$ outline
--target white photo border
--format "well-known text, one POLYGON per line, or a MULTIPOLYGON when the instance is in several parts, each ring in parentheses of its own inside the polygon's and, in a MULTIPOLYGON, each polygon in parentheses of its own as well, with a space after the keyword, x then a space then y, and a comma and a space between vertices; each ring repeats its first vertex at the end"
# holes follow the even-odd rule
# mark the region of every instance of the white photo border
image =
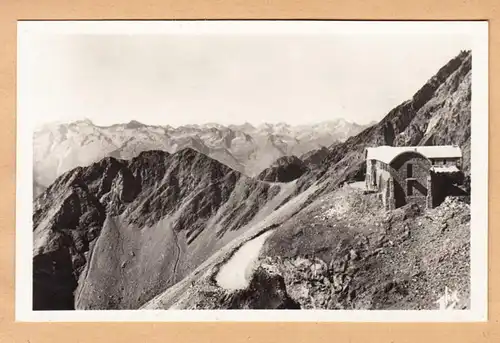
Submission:
POLYGON ((17 100, 17 154, 16 177, 16 280, 15 284, 16 298, 16 321, 27 322, 138 322, 162 321, 167 322, 270 322, 443 322, 487 322, 488 276, 488 21, 358 21, 234 20, 208 20, 180 21, 168 20, 161 21, 18 21, 17 100), (30 75, 23 73, 23 57, 30 52, 27 38, 40 34, 173 34, 179 35, 218 34, 236 35, 255 34, 377 34, 392 33, 396 30, 399 34, 424 33, 431 35, 436 33, 467 34, 472 40, 471 163, 471 306, 469 310, 382 311, 359 310, 139 310, 65 311, 32 311, 32 256, 33 236, 32 232, 33 164, 33 114, 25 110, 28 99, 23 99, 23 85, 29 82, 30 75))

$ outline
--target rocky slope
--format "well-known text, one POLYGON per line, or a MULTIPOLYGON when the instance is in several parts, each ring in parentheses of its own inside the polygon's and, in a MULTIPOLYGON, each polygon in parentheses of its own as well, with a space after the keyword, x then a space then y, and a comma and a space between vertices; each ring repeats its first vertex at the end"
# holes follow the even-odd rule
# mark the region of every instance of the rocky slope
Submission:
POLYGON ((456 308, 469 308, 470 281, 470 206, 456 199, 449 199, 438 208, 428 211, 409 206, 387 213, 380 210, 378 200, 348 186, 340 190, 321 198, 288 222, 284 223, 281 229, 269 238, 261 254, 261 266, 275 275, 283 277, 288 295, 303 308, 352 309, 396 309, 413 310, 438 308, 435 302, 441 297, 446 287, 457 292, 460 300, 456 308))
MULTIPOLYGON (((447 144, 461 146, 463 153, 463 169, 466 175, 470 175, 470 131, 471 109, 471 63, 472 55, 470 51, 462 51, 459 55, 452 59, 435 74, 411 99, 404 102, 390 111, 379 123, 370 127, 341 143, 332 145, 329 149, 328 153, 312 172, 305 175, 304 179, 327 181, 326 190, 332 190, 346 180, 355 180, 362 172, 364 157, 364 149, 369 146, 390 145, 398 146, 447 144)), ((303 184, 308 185, 311 181, 302 180, 303 184)))
POLYGON ((172 155, 161 151, 143 152, 131 160, 120 160, 109 157, 87 167, 79 167, 60 176, 34 203, 34 305, 35 309, 75 308, 87 309, 98 308, 136 308, 180 279, 220 247, 241 233, 243 228, 253 220, 265 217, 286 198, 293 189, 293 185, 282 186, 254 180, 188 147, 172 155))
MULTIPOLYGON (((259 233, 272 231, 259 253, 258 262, 254 265, 246 287, 238 289, 228 289, 217 282, 217 276, 234 253, 224 252, 171 288, 146 304, 143 309, 228 309, 232 308, 263 309, 397 309, 402 310, 439 309, 438 301, 448 289, 457 294, 456 302, 452 304, 456 310, 470 308, 470 206, 458 199, 448 199, 441 206, 430 211, 423 211, 417 207, 408 206, 389 212, 383 211, 377 198, 351 186, 346 186, 336 191, 319 197, 292 216, 285 218, 279 223, 265 228, 259 233)), ((238 251, 243 245, 232 246, 232 251, 238 251)), ((259 236, 254 234, 247 242, 259 236)))
POLYGON ((325 147, 320 148, 322 149, 313 150, 302 155, 300 158, 304 163, 304 164, 310 168, 317 168, 322 162, 329 154, 329 149, 325 147))
MULTIPOLYGON (((260 233, 272 230, 259 254, 259 262, 252 267, 246 289, 225 289, 216 279, 223 267, 242 245, 234 245, 231 250, 222 252, 176 285, 147 303, 144 308, 158 309, 179 308, 187 309, 206 308, 262 308, 261 300, 266 298, 268 308, 381 309, 439 309, 438 301, 448 289, 457 296, 454 303, 445 305, 458 309, 469 308, 470 280, 470 209, 468 204, 457 198, 449 198, 440 207, 428 211, 410 206, 387 212, 383 210, 377 196, 363 193, 361 182, 339 188, 345 182, 363 178, 364 147, 384 144, 393 145, 457 144, 462 147, 464 154, 464 172, 470 174, 470 112, 471 52, 462 52, 437 72, 412 98, 389 112, 383 120, 344 142, 303 156, 311 170, 293 182, 298 186, 278 211, 285 211, 297 199, 309 192, 307 199, 302 201, 299 210, 263 229, 260 233), (262 280, 262 287, 254 280, 262 280)), ((256 237, 246 237, 247 243, 256 237)))
POLYGON ((272 165, 261 172, 257 177, 257 179, 265 181, 274 182, 289 182, 297 179, 308 171, 308 169, 304 162, 295 156, 284 156, 275 161, 272 165))
MULTIPOLYGON (((250 176, 255 176, 270 165, 277 159, 286 155, 301 155, 309 151, 330 145, 337 141, 342 141, 359 132, 365 127, 340 119, 313 125, 293 126, 282 123, 274 124, 265 124, 255 127, 249 124, 225 126, 216 124, 192 125, 178 127, 146 125, 136 121, 104 127, 95 125, 88 120, 80 121, 68 124, 49 124, 34 133, 34 175, 37 185, 48 187, 58 176, 78 166, 86 166, 105 157, 110 156, 120 159, 130 159, 147 150, 160 150, 172 153, 188 147, 207 155, 236 170, 250 176)), ((38 195, 41 191, 35 187, 38 195)))

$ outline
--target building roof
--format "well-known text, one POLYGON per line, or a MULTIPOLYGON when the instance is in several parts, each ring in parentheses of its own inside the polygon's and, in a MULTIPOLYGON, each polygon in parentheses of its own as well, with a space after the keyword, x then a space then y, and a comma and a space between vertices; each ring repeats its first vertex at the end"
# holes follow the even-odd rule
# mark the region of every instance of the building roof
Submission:
POLYGON ((381 161, 389 165, 395 157, 406 152, 417 152, 430 159, 443 158, 462 158, 462 151, 458 146, 446 145, 441 146, 413 146, 399 147, 387 146, 371 147, 366 149, 366 159, 369 160, 373 159, 381 161))

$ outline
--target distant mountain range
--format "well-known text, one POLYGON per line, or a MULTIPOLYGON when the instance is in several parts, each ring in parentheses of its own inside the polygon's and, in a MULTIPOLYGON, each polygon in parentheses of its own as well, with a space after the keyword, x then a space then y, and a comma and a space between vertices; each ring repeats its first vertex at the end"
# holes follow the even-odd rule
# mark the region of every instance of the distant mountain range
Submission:
POLYGON ((104 127, 95 125, 89 119, 66 124, 48 124, 34 133, 34 190, 36 194, 52 183, 60 174, 79 166, 86 166, 105 157, 110 156, 121 159, 131 159, 144 151, 157 150, 173 153, 189 147, 215 159, 237 171, 250 176, 255 176, 279 158, 288 155, 300 156, 312 150, 330 146, 360 132, 367 127, 339 119, 312 125, 292 126, 285 123, 265 124, 255 127, 249 123, 226 126, 210 123, 202 125, 188 125, 179 127, 146 125, 136 121, 104 127))

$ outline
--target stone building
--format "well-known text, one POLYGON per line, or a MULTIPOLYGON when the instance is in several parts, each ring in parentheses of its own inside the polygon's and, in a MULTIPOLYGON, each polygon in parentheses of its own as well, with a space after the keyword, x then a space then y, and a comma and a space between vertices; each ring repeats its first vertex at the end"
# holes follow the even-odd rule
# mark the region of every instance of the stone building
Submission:
POLYGON ((379 193, 384 206, 387 210, 397 208, 409 203, 416 203, 422 208, 432 208, 440 204, 446 196, 460 193, 458 187, 463 181, 463 173, 461 172, 462 152, 458 146, 414 146, 404 147, 380 146, 365 149, 366 165, 366 176, 365 181, 367 190, 379 193))

